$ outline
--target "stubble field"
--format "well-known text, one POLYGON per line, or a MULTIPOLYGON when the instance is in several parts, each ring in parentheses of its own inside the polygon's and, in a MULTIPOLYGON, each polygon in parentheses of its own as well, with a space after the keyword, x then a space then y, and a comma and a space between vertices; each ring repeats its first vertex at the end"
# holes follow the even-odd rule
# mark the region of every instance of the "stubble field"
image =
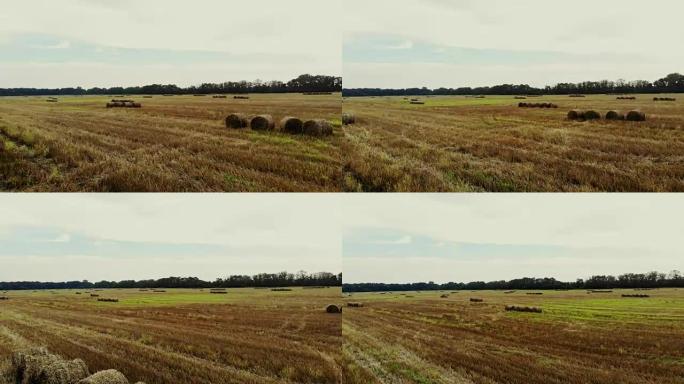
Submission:
POLYGON ((185 96, 123 97, 142 103, 142 108, 106 108, 106 103, 113 98, 104 96, 60 97, 58 102, 47 102, 45 97, 0 97, 0 190, 45 191, 318 191, 339 190, 341 183, 340 126, 341 98, 339 94, 329 95, 269 94, 250 95, 250 99, 215 99, 210 95, 203 97, 185 96), (258 132, 247 129, 234 130, 225 128, 225 117, 234 112, 249 114, 271 114, 277 122, 286 115, 305 119, 323 118, 331 122, 335 136, 318 138, 275 132, 258 132))
POLYGON ((364 303, 362 308, 345 307, 343 321, 344 383, 476 383, 480 384, 505 383, 509 384, 588 383, 602 384, 623 383, 650 383, 667 384, 684 383, 684 290, 660 289, 647 291, 620 290, 602 293, 588 293, 584 291, 544 291, 542 295, 527 294, 533 291, 518 291, 508 294, 498 291, 375 293, 353 294, 347 301, 364 303), (506 312, 505 305, 533 306, 542 308, 542 313, 506 312), (648 294, 650 298, 623 298, 622 294, 648 294), (470 298, 481 298, 484 302, 471 302, 470 298))
POLYGON ((325 313, 326 305, 340 302, 340 288, 303 289, 297 288, 287 292, 273 292, 267 289, 228 289, 228 294, 210 294, 208 290, 177 289, 160 292, 129 290, 107 290, 76 295, 77 290, 3 293, 10 298, 0 302, 0 370, 9 370, 11 353, 28 347, 45 346, 52 352, 69 359, 82 358, 92 372, 107 369, 117 369, 126 375, 131 382, 143 381, 148 384, 207 383, 341 383, 341 315, 325 313), (104 298, 119 298, 119 303, 99 302, 89 294, 97 294, 104 298))
POLYGON ((636 95, 637 100, 617 100, 616 95, 595 95, 582 98, 563 96, 540 97, 518 100, 511 96, 488 96, 482 99, 459 96, 437 97, 419 97, 425 105, 413 105, 402 97, 344 98, 342 110, 356 114, 357 124, 345 126, 345 172, 347 189, 372 191, 684 191, 684 101, 681 97, 675 102, 655 102, 652 95, 636 95), (566 119, 568 111, 575 108, 596 110, 604 116, 610 109, 625 112, 638 108, 647 114, 647 122, 606 121, 574 122, 566 119), (518 108, 518 102, 550 102, 558 105, 559 109, 518 108))

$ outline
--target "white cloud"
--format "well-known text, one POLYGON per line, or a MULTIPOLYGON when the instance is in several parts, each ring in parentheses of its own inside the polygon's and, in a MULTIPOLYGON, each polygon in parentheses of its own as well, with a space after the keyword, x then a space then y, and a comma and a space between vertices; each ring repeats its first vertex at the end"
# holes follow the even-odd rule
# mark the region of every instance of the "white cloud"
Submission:
MULTIPOLYGON (((162 260, 135 255, 122 255, 118 258, 68 254, 52 257, 1 256, 0 280, 38 279, 43 277, 91 279, 110 278, 116 275, 118 279, 160 277, 168 274, 181 275, 196 275, 211 279, 228 274, 252 273, 302 269, 312 272, 321 271, 340 272, 342 267, 341 252, 341 232, 338 215, 339 204, 335 195, 295 194, 143 194, 104 195, 88 194, 0 194, 0 235, 8 235, 16 228, 46 228, 63 233, 104 240, 172 244, 213 244, 227 249, 226 253, 206 256, 169 257, 162 260)), ((66 235, 54 240, 68 240, 66 235)))
MULTIPOLYGON (((678 48, 684 32, 684 24, 679 20, 684 8, 684 3, 677 0, 659 0, 648 2, 609 0, 580 0, 569 2, 534 0, 374 0, 345 0, 343 17, 345 45, 375 36, 392 36, 407 41, 420 42, 441 47, 455 47, 522 52, 552 52, 589 55, 586 60, 567 69, 562 67, 563 61, 542 69, 521 67, 506 69, 509 63, 492 61, 491 65, 462 68, 446 68, 438 73, 431 73, 432 67, 428 64, 420 65, 421 60, 390 67, 387 73, 377 66, 361 63, 345 63, 344 74, 346 87, 370 87, 433 86, 448 86, 457 82, 459 86, 492 85, 499 83, 528 83, 538 85, 554 84, 563 81, 576 81, 626 78, 630 80, 654 80, 679 69, 684 59, 684 51, 678 48), (596 63, 596 56, 611 53, 615 58, 604 63, 596 63), (619 59, 619 55, 633 55, 642 58, 636 61, 619 59), (437 76, 442 80, 440 84, 434 85, 437 76), (498 64, 505 68, 493 68, 498 64)), ((383 62, 381 56, 373 62, 383 62)))
POLYGON ((659 0, 648 2, 627 2, 616 0, 578 0, 571 2, 552 2, 541 0, 482 0, 474 1, 452 0, 377 0, 370 2, 362 0, 344 0, 345 36, 371 33, 380 34, 396 34, 441 45, 477 48, 527 50, 561 51, 573 53, 598 53, 602 52, 654 54, 658 56, 673 51, 684 31, 684 25, 678 21, 684 6, 679 0, 659 0), (638 28, 632 27, 638 19, 638 28))
POLYGON ((51 239, 52 242, 61 243, 66 243, 71 241, 71 235, 67 233, 62 233, 64 234, 61 234, 52 240, 51 239))
POLYGON ((4 25, 0 26, 0 34, 24 32, 60 35, 82 41, 108 46, 127 48, 183 50, 207 50, 248 53, 273 52, 286 53, 290 52, 305 53, 315 50, 322 55, 339 56, 339 44, 341 40, 341 28, 334 28, 339 23, 332 23, 340 12, 341 0, 294 0, 286 2, 267 0, 254 0, 247 2, 216 0, 204 0, 197 2, 173 0, 118 1, 116 6, 93 1, 65 0, 58 3, 47 0, 8 0, 3 3, 4 25))
MULTIPOLYGON (((180 86, 195 85, 205 82, 214 83, 231 80, 232 81, 262 79, 287 81, 302 73, 300 63, 282 63, 276 66, 271 62, 245 63, 200 63, 177 65, 163 64, 126 65, 108 64, 93 62, 45 63, 36 62, 15 64, 4 64, 0 63, 0 87, 6 88, 17 87, 62 87, 81 86, 85 87, 96 86, 104 87, 119 86, 137 86, 149 84, 175 84, 180 86)), ((327 74, 327 64, 316 59, 306 65, 312 73, 327 74)))
POLYGON ((426 236, 438 242, 457 242, 483 244, 520 245, 549 245, 577 251, 556 254, 550 251, 548 259, 537 256, 474 260, 454 258, 402 257, 394 259, 385 255, 344 258, 345 281, 379 281, 454 280, 507 279, 525 276, 554 276, 570 280, 596 273, 610 273, 639 272, 657 269, 663 271, 684 268, 682 255, 680 217, 684 209, 684 199, 677 195, 651 194, 457 194, 448 195, 388 194, 383 195, 347 196, 344 203, 343 218, 345 232, 376 230, 395 231, 413 236, 426 236), (393 268, 380 268, 383 263, 393 268))
POLYGON ((39 47, 39 48, 54 49, 67 49, 71 47, 71 45, 70 41, 66 40, 62 40, 54 44, 39 47))
POLYGON ((413 48, 414 45, 412 41, 408 40, 405 41, 399 44, 395 45, 388 46, 387 48, 397 50, 404 50, 413 48))
POLYGON ((402 236, 396 239, 390 240, 383 240, 371 241, 371 243, 375 244, 396 245, 407 244, 411 244, 413 240, 412 236, 406 235, 407 236, 402 236))
MULTIPOLYGON (((100 47, 182 52, 192 50, 230 53, 236 55, 256 55, 250 63, 220 63, 212 74, 214 82, 247 79, 289 80, 294 76, 304 73, 340 75, 342 68, 341 50, 342 30, 337 18, 341 11, 341 0, 293 0, 285 2, 268 0, 239 1, 207 0, 192 2, 177 0, 118 1, 66 0, 57 2, 46 0, 5 0, 0 18, 0 43, 7 42, 18 36, 35 35, 48 36, 60 42, 53 47, 64 49, 79 42, 100 47), (270 60, 260 59, 256 56, 270 54, 270 60)), ((53 83, 59 82, 62 75, 73 83, 60 82, 60 86, 94 86, 100 83, 72 82, 78 73, 94 78, 104 69, 100 82, 110 74, 106 65, 75 68, 75 63, 66 63, 53 73, 53 83)), ((166 71, 163 83, 189 81, 191 69, 173 67, 166 71)), ((14 70, 10 83, 30 83, 34 72, 22 73, 14 70)), ((192 66, 196 75, 188 82, 195 84, 207 79, 201 75, 206 63, 197 62, 192 66)), ((130 74, 142 71, 141 77, 153 75, 147 68, 138 68, 133 61, 129 67, 121 67, 119 71, 130 74)), ((50 64, 50 56, 35 60, 33 64, 50 64)), ((0 80, 0 86, 7 87, 5 75, 0 80)))

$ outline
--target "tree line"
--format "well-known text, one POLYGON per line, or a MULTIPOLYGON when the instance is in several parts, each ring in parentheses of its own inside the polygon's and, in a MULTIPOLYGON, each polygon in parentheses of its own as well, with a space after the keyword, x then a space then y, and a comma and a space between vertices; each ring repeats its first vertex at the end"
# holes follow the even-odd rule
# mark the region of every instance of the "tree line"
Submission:
POLYGON ((432 282, 406 283, 402 284, 368 283, 343 284, 343 292, 372 292, 395 291, 466 290, 545 290, 568 289, 608 289, 631 288, 663 288, 684 287, 684 276, 678 271, 674 270, 667 274, 658 272, 638 273, 628 273, 617 276, 605 275, 596 275, 586 279, 578 279, 573 282, 564 282, 551 278, 523 278, 506 281, 504 280, 487 282, 481 281, 475 281, 466 283, 454 282, 439 284, 432 282))
POLYGON ((222 94, 271 93, 340 92, 342 88, 342 77, 303 74, 287 82, 277 81, 260 81, 262 80, 215 83, 204 83, 198 86, 191 86, 184 88, 171 84, 167 85, 157 84, 133 87, 91 88, 87 89, 76 87, 51 89, 43 88, 22 88, 0 89, 0 96, 37 96, 60 95, 100 95, 171 94, 175 95, 188 94, 222 94))
POLYGON ((262 273, 250 276, 246 275, 231 275, 224 278, 218 278, 213 281, 204 281, 196 277, 170 277, 157 279, 141 280, 104 281, 90 282, 86 280, 80 281, 52 282, 25 281, 17 282, 0 282, 0 290, 4 291, 13 290, 72 289, 97 289, 126 288, 146 288, 150 289, 159 288, 231 288, 254 287, 277 287, 300 286, 342 286, 342 273, 336 274, 326 272, 308 273, 302 270, 296 273, 281 272, 277 273, 262 273))
POLYGON ((625 94, 648 93, 684 93, 684 75, 673 73, 653 82, 644 80, 628 81, 624 80, 610 81, 606 80, 598 81, 587 81, 579 83, 560 83, 553 86, 547 86, 543 88, 538 88, 523 84, 519 85, 505 84, 488 87, 477 87, 445 88, 429 89, 425 87, 421 88, 394 89, 368 88, 343 89, 343 96, 348 97, 373 96, 417 96, 440 95, 559 95, 582 94, 625 94))

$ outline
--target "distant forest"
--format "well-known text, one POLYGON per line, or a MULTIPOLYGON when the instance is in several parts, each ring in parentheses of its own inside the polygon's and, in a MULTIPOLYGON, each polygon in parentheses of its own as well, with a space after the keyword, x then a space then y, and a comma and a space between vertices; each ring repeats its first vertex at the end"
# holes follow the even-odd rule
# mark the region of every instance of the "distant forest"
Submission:
POLYGON ((342 89, 343 96, 348 97, 375 96, 399 96, 444 95, 559 95, 582 94, 624 94, 647 93, 684 93, 684 75, 673 73, 661 79, 651 82, 645 80, 629 81, 622 80, 614 81, 589 81, 578 83, 560 83, 554 86, 547 86, 543 88, 537 88, 526 85, 503 84, 490 87, 482 87, 472 88, 468 87, 456 88, 440 88, 436 89, 420 88, 394 89, 368 88, 342 89))
POLYGON ((433 282, 426 282, 399 284, 369 283, 343 284, 343 292, 371 292, 394 291, 443 290, 545 290, 566 289, 603 289, 684 287, 684 278, 679 271, 674 270, 668 274, 656 272, 651 272, 643 274, 629 273, 617 276, 605 275, 597 275, 587 279, 579 279, 574 282, 562 282, 552 278, 523 278, 506 281, 495 281, 489 282, 477 281, 466 283, 458 283, 452 282, 441 284, 437 284, 433 282))
POLYGON ((277 81, 248 81, 213 83, 205 83, 198 86, 193 86, 182 88, 175 85, 163 85, 159 84, 131 87, 94 88, 84 89, 80 87, 72 88, 45 89, 25 88, 0 89, 0 96, 30 96, 63 95, 97 95, 172 94, 176 95, 185 94, 222 94, 226 93, 233 94, 259 93, 338 92, 342 90, 342 77, 304 74, 287 82, 277 81))
POLYGON ((93 283, 86 280, 82 281, 54 282, 0 282, 0 290, 29 290, 52 289, 81 289, 104 288, 229 288, 252 287, 277 287, 300 286, 340 286, 342 282, 342 273, 337 275, 328 272, 308 273, 300 271, 295 274, 286 272, 274 273, 261 273, 253 276, 243 275, 232 275, 225 278, 219 278, 212 282, 201 280, 195 277, 171 277, 154 280, 125 280, 117 282, 113 281, 102 281, 93 283))

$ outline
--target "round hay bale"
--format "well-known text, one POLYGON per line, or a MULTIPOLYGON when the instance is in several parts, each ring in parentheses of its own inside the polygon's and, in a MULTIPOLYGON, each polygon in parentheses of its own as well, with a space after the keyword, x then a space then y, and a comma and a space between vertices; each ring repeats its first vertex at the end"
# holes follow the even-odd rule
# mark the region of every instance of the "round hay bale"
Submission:
POLYGON ((520 102, 518 105, 519 108, 524 108, 528 106, 528 103, 524 102, 520 102))
POLYGON ((612 110, 607 112, 606 117, 607 120, 624 120, 625 118, 624 114, 618 111, 612 110))
POLYGON ((63 383, 74 383, 88 376, 89 374, 88 369, 84 361, 80 359, 76 359, 71 361, 55 361, 43 367, 42 371, 38 377, 38 383, 54 384, 63 383))
POLYGON ((326 312, 329 313, 335 314, 340 313, 342 312, 342 308, 337 306, 338 305, 331 304, 326 307, 326 312))
POLYGON ((129 382, 125 376, 120 372, 111 368, 110 370, 100 371, 90 376, 79 381, 77 384, 129 384, 129 382))
POLYGON ((350 125, 355 123, 355 116, 353 113, 349 112, 344 112, 342 115, 342 121, 343 125, 350 125))
POLYGON ((585 112, 577 109, 576 109, 569 111, 567 117, 571 120, 583 120, 585 117, 585 112))
POLYGON ((281 119, 279 126, 281 131, 293 134, 303 134, 303 122, 301 119, 294 117, 288 116, 281 119))
POLYGON ((332 132, 332 127, 328 121, 321 119, 315 119, 313 120, 309 120, 305 122, 303 128, 304 134, 315 136, 323 136, 332 135, 333 131, 332 132))
POLYGON ((587 120, 594 120, 601 119, 601 115, 599 112, 592 110, 588 110, 590 111, 586 111, 584 117, 587 120))
POLYGON ((40 347, 17 351, 12 355, 11 362, 12 370, 18 382, 23 381, 24 374, 31 359, 42 356, 47 358, 49 354, 46 348, 40 347))
POLYGON ((56 384, 67 383, 75 383, 89 375, 88 369, 86 365, 82 360, 78 359, 67 361, 56 355, 51 354, 44 348, 34 348, 15 353, 12 358, 12 365, 15 378, 17 383, 25 384, 34 383, 56 384))
POLYGON ((274 121, 271 115, 259 115, 252 118, 251 121, 250 126, 252 130, 264 131, 269 130, 273 130, 275 126, 274 121))
POLYGON ((228 116, 225 121, 227 128, 239 129, 248 127, 249 123, 249 119, 247 115, 240 113, 233 113, 228 116))
POLYGON ((646 120, 646 114, 638 110, 633 110, 629 112, 628 112, 626 116, 626 120, 629 121, 637 121, 637 122, 646 120))

